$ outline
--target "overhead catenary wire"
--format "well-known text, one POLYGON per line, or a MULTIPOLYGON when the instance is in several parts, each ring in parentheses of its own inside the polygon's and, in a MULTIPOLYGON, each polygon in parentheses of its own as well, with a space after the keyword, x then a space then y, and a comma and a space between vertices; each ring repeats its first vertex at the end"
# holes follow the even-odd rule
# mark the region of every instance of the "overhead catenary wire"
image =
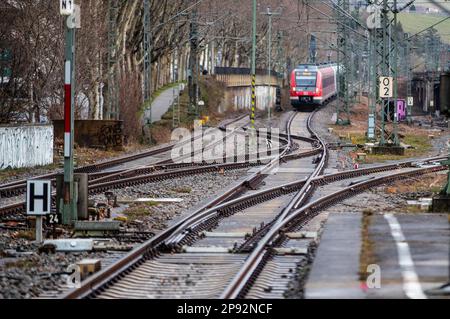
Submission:
POLYGON ((431 29, 440 24, 450 19, 450 16, 449 16, 445 18, 424 29, 412 35, 405 39, 407 41, 416 36, 422 33, 427 31, 427 30, 431 29))
MULTIPOLYGON (((366 39, 367 39, 367 37, 366 35, 361 33, 357 31, 351 27, 345 24, 340 22, 341 21, 335 21, 336 23, 341 25, 347 28, 351 31, 357 34, 366 39)), ((335 20, 334 18, 318 9, 312 6, 308 3, 305 4, 314 10, 327 17, 333 20, 335 20)))

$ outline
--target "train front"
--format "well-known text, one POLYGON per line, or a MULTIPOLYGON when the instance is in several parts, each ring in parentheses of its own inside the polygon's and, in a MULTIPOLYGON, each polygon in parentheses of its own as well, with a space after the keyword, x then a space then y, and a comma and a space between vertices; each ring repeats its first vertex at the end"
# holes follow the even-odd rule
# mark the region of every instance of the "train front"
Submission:
POLYGON ((290 91, 290 95, 291 105, 295 108, 300 110, 302 106, 311 105, 320 105, 322 100, 321 96, 320 87, 320 74, 319 70, 317 66, 306 65, 302 65, 292 71, 291 78, 290 91))

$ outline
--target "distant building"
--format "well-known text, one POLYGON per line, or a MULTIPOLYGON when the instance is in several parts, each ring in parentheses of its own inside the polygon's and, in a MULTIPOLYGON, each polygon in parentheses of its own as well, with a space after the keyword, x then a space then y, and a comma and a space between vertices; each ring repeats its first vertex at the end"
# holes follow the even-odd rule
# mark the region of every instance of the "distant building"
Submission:
POLYGON ((412 5, 410 8, 410 12, 414 12, 414 11, 418 13, 429 14, 439 14, 443 12, 439 9, 432 7, 419 6, 419 5, 412 5), (414 6, 415 11, 414 9, 413 11, 412 8, 414 6))
POLYGON ((430 7, 427 7, 426 9, 426 13, 431 14, 441 13, 441 11, 439 9, 430 7))

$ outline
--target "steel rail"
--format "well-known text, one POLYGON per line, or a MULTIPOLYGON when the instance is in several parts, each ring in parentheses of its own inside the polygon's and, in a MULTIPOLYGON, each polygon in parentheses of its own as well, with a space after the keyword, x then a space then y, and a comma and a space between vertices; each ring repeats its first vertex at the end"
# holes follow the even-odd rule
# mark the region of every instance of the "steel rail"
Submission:
MULTIPOLYGON (((149 257, 153 256, 156 252, 156 247, 163 245, 165 241, 178 231, 182 230, 183 225, 193 224, 198 220, 197 215, 204 215, 204 211, 210 211, 214 207, 219 207, 224 202, 239 193, 250 184, 261 177, 260 173, 268 169, 273 165, 274 161, 272 161, 253 175, 237 185, 234 186, 219 197, 214 199, 203 205, 195 211, 164 231, 149 240, 125 256, 120 260, 104 270, 83 282, 79 288, 73 289, 60 297, 66 299, 82 298, 86 297, 105 285, 114 278, 116 278, 125 273, 132 270, 143 262, 149 257)), ((283 154, 287 153, 291 147, 291 140, 288 139, 289 142, 283 154)), ((288 123, 292 123, 292 119, 288 123)))
MULTIPOLYGON (((201 166, 203 165, 196 166, 186 169, 180 169, 161 173, 141 175, 148 171, 179 166, 179 164, 173 164, 151 167, 140 170, 137 170, 136 175, 131 177, 121 176, 122 178, 118 180, 106 181, 102 183, 98 183, 98 179, 89 181, 89 194, 98 194, 100 192, 118 188, 164 180, 166 179, 198 174, 209 172, 224 170, 230 170, 263 165, 263 162, 271 160, 273 161, 271 157, 260 158, 255 162, 252 160, 244 162, 235 162, 228 164, 216 164, 201 166)), ((23 212, 26 207, 26 202, 20 202, 0 207, 0 216, 13 214, 23 212)), ((317 154, 318 150, 312 150, 294 154, 290 154, 286 156, 286 160, 290 160, 298 158, 308 157, 317 154)), ((282 149, 288 151, 289 145, 282 149)), ((251 181, 247 181, 247 185, 251 183, 251 181)))
MULTIPOLYGON (((249 179, 234 186, 225 193, 207 203, 193 213, 186 217, 158 235, 145 243, 114 264, 97 274, 83 282, 79 289, 74 289, 61 296, 63 298, 82 298, 95 296, 96 292, 107 286, 111 283, 115 282, 150 258, 155 257, 162 250, 176 246, 190 235, 195 234, 200 227, 207 227, 215 223, 215 219, 219 218, 232 213, 239 209, 243 209, 274 198, 297 191, 306 183, 307 179, 290 183, 237 198, 235 197, 248 187, 249 179)), ((409 167, 414 163, 420 161, 416 159, 415 160, 392 164, 376 166, 359 170, 338 173, 314 177, 311 182, 314 185, 323 185, 324 183, 362 175, 366 175, 375 172, 380 172, 405 167, 409 167)), ((429 162, 436 161, 446 157, 438 157, 434 158, 425 159, 424 162, 429 162)), ((321 149, 315 151, 321 152, 321 149)), ((266 168, 266 165, 260 172, 266 168)), ((290 215, 287 219, 291 219, 290 215)))
POLYGON ((445 170, 446 166, 437 166, 430 168, 426 168, 384 176, 365 181, 359 183, 323 197, 302 207, 291 214, 281 222, 274 225, 257 246, 247 259, 239 272, 233 279, 221 296, 221 299, 234 299, 242 297, 248 289, 252 282, 256 279, 258 271, 261 271, 267 258, 273 243, 292 227, 292 223, 298 222, 298 219, 303 218, 302 223, 313 218, 315 214, 325 207, 355 195, 363 191, 369 187, 381 185, 392 181, 417 175, 421 175, 435 172, 445 170))
MULTIPOLYGON (((72 290, 61 296, 61 298, 85 298, 108 283, 115 278, 119 278, 122 275, 134 269, 148 258, 156 255, 158 247, 165 246, 165 242, 170 237, 184 224, 191 219, 191 215, 186 217, 169 228, 141 245, 135 250, 129 253, 116 263, 83 282, 80 288, 72 290)), ((229 197, 231 193, 224 194, 223 198, 219 198, 208 203, 205 207, 216 207, 216 209, 231 210, 242 208, 248 205, 253 205, 260 202, 278 197, 284 194, 293 192, 297 189, 302 186, 305 181, 297 181, 280 186, 272 189, 261 191, 252 195, 248 195, 217 205, 217 203, 229 197)), ((397 169, 402 166, 392 164, 354 171, 346 172, 347 176, 343 173, 338 173, 316 177, 315 182, 325 179, 329 182, 367 174, 371 172, 379 172, 392 169, 397 169)), ((424 161, 429 162, 435 161, 440 158, 431 158, 424 161)), ((408 162, 401 164, 407 167, 408 162)))
MULTIPOLYGON (((139 159, 151 156, 162 154, 172 150, 175 147, 179 147, 191 142, 195 141, 196 137, 187 139, 157 149, 153 149, 148 151, 122 157, 90 165, 75 169, 74 173, 100 174, 102 178, 109 173, 100 173, 100 171, 109 168, 139 159)), ((0 185, 0 198, 7 198, 11 196, 16 196, 24 193, 26 190, 27 179, 20 180, 0 185)), ((32 177, 28 180, 51 179, 54 183, 54 181, 58 175, 62 174, 62 170, 58 172, 46 174, 32 177)), ((226 130, 226 127, 239 121, 247 117, 243 115, 224 124, 218 127, 222 131, 226 130)), ((170 164, 171 161, 162 160, 154 164, 155 166, 159 165, 170 164)), ((119 173, 124 170, 121 170, 110 173, 113 174, 119 173)))

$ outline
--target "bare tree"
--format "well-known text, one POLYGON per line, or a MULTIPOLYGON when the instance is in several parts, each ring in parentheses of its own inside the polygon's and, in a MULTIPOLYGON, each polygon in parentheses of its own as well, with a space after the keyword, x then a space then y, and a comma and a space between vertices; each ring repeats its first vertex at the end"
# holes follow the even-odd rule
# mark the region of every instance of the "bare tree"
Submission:
POLYGON ((24 0, 19 2, 13 1, 7 1, 2 5, 1 9, 9 18, 2 27, 1 40, 2 46, 11 53, 10 67, 12 74, 6 86, 2 87, 1 102, 7 114, 2 115, 3 122, 22 119, 31 122, 39 122, 41 117, 47 115, 47 110, 60 101, 62 92, 61 88, 62 78, 61 68, 62 62, 62 27, 60 17, 54 13, 59 11, 57 2, 49 0, 24 0))

